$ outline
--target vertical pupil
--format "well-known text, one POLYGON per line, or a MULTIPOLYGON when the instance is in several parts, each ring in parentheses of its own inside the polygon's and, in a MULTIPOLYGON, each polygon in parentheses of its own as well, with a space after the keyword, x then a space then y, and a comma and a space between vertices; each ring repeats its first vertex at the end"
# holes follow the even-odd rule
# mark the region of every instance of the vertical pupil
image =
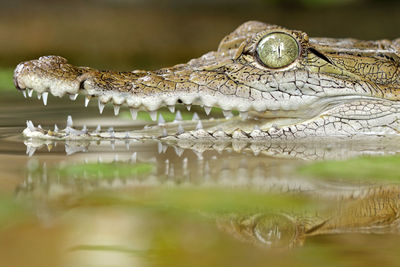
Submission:
POLYGON ((299 54, 299 47, 297 41, 290 35, 285 33, 279 32, 274 32, 266 35, 258 44, 257 49, 258 58, 266 67, 273 68, 279 68, 287 66, 295 61, 299 54))

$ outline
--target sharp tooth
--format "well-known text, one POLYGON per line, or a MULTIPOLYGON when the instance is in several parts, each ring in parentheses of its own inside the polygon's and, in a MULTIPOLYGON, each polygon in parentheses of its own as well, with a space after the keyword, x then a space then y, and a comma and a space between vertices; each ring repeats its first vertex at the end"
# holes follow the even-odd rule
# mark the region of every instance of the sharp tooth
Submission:
POLYGON ((85 104, 84 102, 85 107, 87 107, 89 103, 90 99, 90 96, 85 96, 85 104))
POLYGON ((54 126, 54 132, 58 132, 59 130, 56 124, 54 126))
POLYGON ((87 133, 87 129, 86 125, 83 125, 82 130, 82 132, 87 133))
POLYGON ((27 92, 28 96, 28 97, 32 97, 33 93, 33 89, 27 89, 28 93, 27 92))
POLYGON ((191 108, 191 104, 185 104, 185 108, 186 107, 189 112, 191 108))
POLYGON ((29 151, 26 151, 29 153, 27 153, 29 157, 32 157, 34 154, 36 150, 36 148, 32 147, 30 147, 29 151))
POLYGON ((99 125, 97 125, 95 132, 97 133, 101 132, 101 126, 99 125))
POLYGON ((34 125, 31 120, 28 120, 26 123, 28 128, 29 128, 30 131, 34 131, 35 129, 34 125))
POLYGON ((183 124, 179 124, 177 133, 179 134, 183 134, 184 133, 184 129, 182 125, 183 124))
POLYGON ((160 114, 158 120, 158 125, 160 126, 165 124, 165 120, 162 115, 163 114, 160 114))
POLYGON ((197 124, 196 129, 197 130, 203 129, 203 126, 201 120, 199 120, 197 124))
POLYGON ((37 93, 37 98, 40 100, 42 96, 42 94, 38 92, 37 93))
POLYGON ((25 90, 21 92, 23 93, 21 94, 23 94, 24 98, 27 98, 27 95, 25 90))
POLYGON ((137 118, 138 110, 133 108, 131 108, 130 111, 133 121, 134 120, 138 119, 137 118))
POLYGON ((103 111, 105 106, 100 100, 99 98, 98 102, 99 112, 101 115, 103 111))
POLYGON ((69 95, 70 100, 75 101, 77 99, 78 95, 79 94, 72 94, 74 95, 69 95))
POLYGON ((175 106, 173 105, 169 105, 171 106, 168 106, 169 111, 172 113, 176 112, 175 111, 175 106))
POLYGON ((47 92, 45 92, 41 95, 43 96, 42 101, 43 99, 43 103, 46 107, 47 104, 48 96, 49 93, 47 92))
POLYGON ((244 120, 246 120, 248 117, 248 112, 240 112, 240 117, 244 120))
POLYGON ((152 120, 152 121, 156 121, 157 119, 157 111, 150 111, 150 113, 149 113, 152 120))
POLYGON ((119 114, 120 106, 116 105, 114 105, 114 115, 117 116, 119 114))
POLYGON ((231 111, 229 110, 223 110, 223 114, 226 119, 228 119, 232 117, 233 115, 231 111))
POLYGON ((67 127, 72 127, 73 125, 72 117, 69 115, 68 114, 67 121, 67 127))
POLYGON ((163 128, 162 137, 166 137, 168 134, 166 128, 163 128))
POLYGON ((199 117, 197 113, 196 112, 193 114, 192 121, 198 121, 199 119, 199 117))
POLYGON ((209 115, 211 111, 212 108, 207 106, 204 106, 204 110, 207 116, 208 115, 209 115))
POLYGON ((182 116, 180 111, 179 109, 176 113, 175 121, 182 121, 182 116))

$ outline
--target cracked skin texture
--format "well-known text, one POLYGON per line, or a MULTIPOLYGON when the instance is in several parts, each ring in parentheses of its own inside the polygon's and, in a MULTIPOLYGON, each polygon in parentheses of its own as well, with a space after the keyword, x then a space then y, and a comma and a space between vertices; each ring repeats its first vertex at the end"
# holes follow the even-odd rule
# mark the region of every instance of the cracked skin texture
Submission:
MULTIPOLYGON (((331 137, 399 135, 400 125, 400 72, 399 68, 400 40, 363 41, 351 39, 311 38, 303 32, 254 21, 250 21, 243 24, 222 40, 217 49, 187 63, 154 71, 145 71, 139 70, 128 72, 102 71, 86 67, 76 67, 68 63, 66 59, 56 56, 48 56, 19 64, 15 70, 14 81, 18 90, 32 89, 40 93, 48 92, 60 97, 66 94, 84 94, 88 97, 98 97, 101 103, 111 102, 115 105, 126 105, 133 109, 157 110, 163 106, 172 106, 178 103, 211 107, 219 107, 226 111, 237 110, 244 114, 250 113, 250 119, 228 121, 206 130, 210 136, 216 138, 215 131, 222 129, 226 136, 233 138, 276 138, 331 137), (256 51, 260 42, 266 35, 277 32, 287 34, 295 39, 299 48, 298 57, 288 65, 281 68, 269 68, 263 64, 256 51)), ((193 131, 191 137, 198 138, 199 134, 193 131)))

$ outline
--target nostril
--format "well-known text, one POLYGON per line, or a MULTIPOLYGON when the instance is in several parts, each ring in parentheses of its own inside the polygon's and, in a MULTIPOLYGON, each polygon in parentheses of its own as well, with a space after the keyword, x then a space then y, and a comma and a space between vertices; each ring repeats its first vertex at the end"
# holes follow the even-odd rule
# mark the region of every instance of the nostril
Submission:
POLYGON ((81 90, 85 89, 84 86, 84 82, 87 80, 82 80, 79 85, 79 90, 81 90))
POLYGON ((184 102, 180 99, 179 98, 177 102, 181 104, 184 102))

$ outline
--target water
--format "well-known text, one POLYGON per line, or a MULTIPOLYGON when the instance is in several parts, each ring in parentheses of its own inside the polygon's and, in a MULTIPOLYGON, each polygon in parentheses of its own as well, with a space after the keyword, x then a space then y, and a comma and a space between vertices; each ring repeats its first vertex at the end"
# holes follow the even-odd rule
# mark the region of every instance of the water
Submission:
POLYGON ((94 102, 85 110, 81 96, 75 103, 50 97, 48 107, 43 107, 41 101, 5 93, 2 97, 0 135, 0 177, 0 259, 2 266, 199 266, 257 265, 302 266, 339 265, 343 266, 376 265, 395 266, 399 261, 399 197, 398 175, 391 179, 364 177, 327 177, 315 176, 307 167, 315 161, 338 159, 346 159, 349 165, 355 157, 367 154, 388 155, 384 162, 393 161, 388 171, 398 173, 398 145, 391 140, 372 143, 320 144, 248 144, 239 142, 224 144, 160 143, 156 141, 84 142, 68 142, 46 143, 24 140, 21 135, 26 118, 47 128, 56 124, 61 128, 65 127, 67 114, 71 114, 78 128, 85 123, 92 130, 101 119, 103 125, 123 129, 131 125, 141 127, 148 122, 133 122, 125 118, 113 119, 111 107, 101 117, 94 102))

